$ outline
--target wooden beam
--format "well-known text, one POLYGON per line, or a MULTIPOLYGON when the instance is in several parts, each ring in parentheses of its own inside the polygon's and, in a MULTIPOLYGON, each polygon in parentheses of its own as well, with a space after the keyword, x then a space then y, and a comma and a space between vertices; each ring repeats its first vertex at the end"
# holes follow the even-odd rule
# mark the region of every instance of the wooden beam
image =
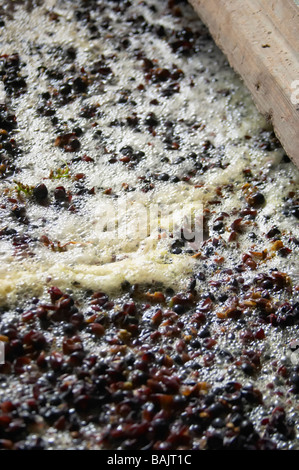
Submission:
POLYGON ((277 135, 289 157, 299 166, 299 0, 189 0, 203 21, 208 27, 216 43, 226 55, 231 66, 240 74, 251 93, 260 112, 270 120, 277 135))

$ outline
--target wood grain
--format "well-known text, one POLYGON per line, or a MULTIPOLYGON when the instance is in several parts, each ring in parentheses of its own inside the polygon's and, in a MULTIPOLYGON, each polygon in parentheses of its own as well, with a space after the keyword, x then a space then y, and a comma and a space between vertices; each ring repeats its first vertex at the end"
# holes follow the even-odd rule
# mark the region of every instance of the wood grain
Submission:
POLYGON ((203 21, 208 27, 216 43, 226 55, 231 66, 240 74, 251 93, 259 111, 271 121, 274 129, 286 152, 299 168, 299 8, 293 0, 189 0, 203 21))

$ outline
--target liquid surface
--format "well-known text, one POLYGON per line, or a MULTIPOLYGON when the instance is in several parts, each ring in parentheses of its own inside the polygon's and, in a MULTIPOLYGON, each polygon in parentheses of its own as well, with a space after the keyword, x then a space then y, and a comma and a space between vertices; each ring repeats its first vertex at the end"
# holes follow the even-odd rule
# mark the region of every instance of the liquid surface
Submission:
MULTIPOLYGON (((4 8, 2 13, 0 70, 1 134, 0 295, 2 331, 12 322, 19 322, 18 308, 24 315, 33 297, 42 305, 49 302, 49 290, 54 286, 71 296, 88 320, 90 313, 89 297, 100 290, 116 302, 111 311, 118 312, 135 293, 126 293, 126 286, 141 289, 135 300, 141 310, 140 342, 150 348, 149 325, 158 308, 180 315, 179 340, 162 332, 161 346, 171 358, 180 350, 180 338, 187 342, 186 356, 181 365, 174 364, 183 386, 199 381, 215 384, 231 379, 245 384, 248 378, 242 369, 242 363, 253 365, 248 350, 258 351, 262 365, 254 369, 252 384, 262 389, 265 404, 249 412, 258 432, 263 433, 262 421, 288 397, 290 414, 298 427, 298 407, 291 379, 297 367, 289 345, 297 339, 298 281, 298 171, 288 159, 269 125, 257 111, 244 85, 231 69, 191 7, 184 2, 67 2, 47 0, 33 7, 28 1, 4 8), (195 245, 173 234, 174 227, 183 228, 186 214, 200 215, 202 240, 195 245), (193 357, 189 346, 202 330, 200 314, 206 315, 211 337, 217 341, 193 357), (136 207, 147 212, 154 206, 162 207, 174 221, 171 225, 156 212, 151 216, 153 230, 144 232, 136 221, 136 207), (272 312, 285 328, 271 326, 272 312), (129 236, 120 236, 119 227, 130 227, 129 236), (175 293, 193 296, 191 300, 176 298, 175 293), (292 325, 281 319, 288 314, 292 317, 292 325)), ((90 422, 85 429, 85 440, 74 442, 68 431, 61 431, 57 442, 55 425, 41 426, 45 447, 109 447, 103 436, 106 424, 90 422)), ((89 330, 81 332, 84 347, 94 355, 116 361, 122 353, 111 353, 110 334, 115 333, 115 326, 108 324, 105 340, 95 340, 89 330)), ((63 351, 63 326, 56 324, 46 329, 45 337, 51 351, 63 351)), ((20 377, 12 376, 10 386, 16 398, 23 395, 26 381, 36 370, 25 363, 20 377)), ((204 447, 209 440, 206 433, 186 445, 204 447)), ((270 430, 281 448, 293 448, 295 440, 285 441, 270 430)), ((126 344, 124 328, 116 327, 119 345, 126 344)), ((143 348, 129 342, 128 348, 134 355, 143 348)), ((37 436, 29 432, 25 440, 29 445, 37 436)), ((6 383, 0 393, 7 400, 6 383)), ((109 412, 116 416, 114 401, 109 412)))

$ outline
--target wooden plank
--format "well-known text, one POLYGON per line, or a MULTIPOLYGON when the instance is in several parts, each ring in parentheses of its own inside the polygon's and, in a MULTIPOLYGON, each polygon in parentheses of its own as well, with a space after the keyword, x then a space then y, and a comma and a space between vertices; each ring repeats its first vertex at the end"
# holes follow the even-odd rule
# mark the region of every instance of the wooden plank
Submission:
POLYGON ((297 59, 298 61, 299 42, 298 44, 299 32, 299 18, 298 20, 299 2, 297 6, 294 0, 268 0, 264 1, 258 1, 261 7, 271 20, 275 28, 275 34, 280 34, 288 41, 291 48, 297 55, 297 59))
POLYGON ((250 91, 259 110, 270 121, 288 156, 299 166, 299 8, 297 0, 189 0, 203 21, 208 27, 216 43, 226 55, 231 66, 240 74, 250 91))

